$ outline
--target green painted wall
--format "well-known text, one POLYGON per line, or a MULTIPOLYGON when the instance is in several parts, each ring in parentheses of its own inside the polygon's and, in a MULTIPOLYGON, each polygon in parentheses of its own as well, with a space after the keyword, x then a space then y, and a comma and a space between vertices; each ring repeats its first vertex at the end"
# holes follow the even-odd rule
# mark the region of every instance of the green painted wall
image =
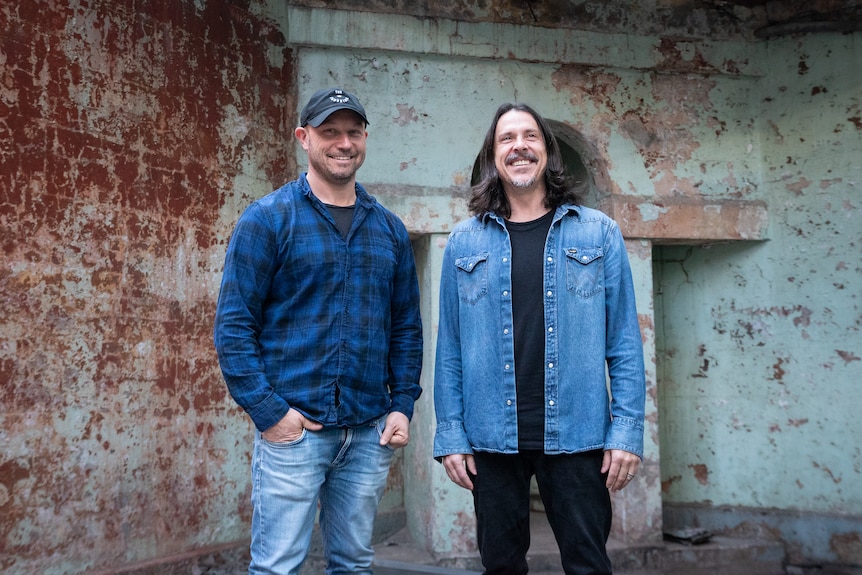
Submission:
MULTIPOLYGON (((493 111, 502 101, 526 101, 575 136, 598 184, 592 202, 602 208, 610 197, 634 198, 641 202, 632 230, 647 240, 646 254, 630 245, 639 283, 655 285, 639 293, 650 378, 650 441, 659 446, 644 463, 657 471, 616 505, 643 523, 640 536, 661 528, 661 509, 654 515, 656 498, 671 523, 680 518, 666 512, 675 506, 803 513, 830 535, 806 554, 840 560, 827 538, 860 531, 860 453, 852 438, 862 436, 859 420, 852 413, 860 403, 860 244, 862 233, 859 192, 862 137, 859 79, 849 71, 860 66, 859 35, 814 35, 758 42, 677 40, 544 29, 489 24, 420 20, 394 15, 296 9, 290 11, 290 37, 295 42, 300 101, 319 85, 344 84, 362 98, 370 115, 369 157, 359 177, 417 233, 445 233, 461 217, 475 157, 493 111), (735 202, 761 202, 769 225, 751 236, 762 240, 705 245, 673 234, 693 224, 667 207, 672 204, 706 204, 696 225, 709 225, 735 202), (350 34, 327 38, 324 29, 348 29, 350 34), (653 321, 657 354, 651 355, 653 321), (835 512, 850 524, 830 521, 835 512)), ((423 492, 440 499, 439 533, 426 534, 430 545, 444 553, 468 549, 471 523, 458 514, 469 504, 423 472, 423 492)))
POLYGON ((862 421, 856 413, 862 402, 862 325, 860 261, 862 246, 862 79, 849 71, 862 65, 862 43, 859 36, 829 36, 769 42, 767 54, 769 72, 758 84, 759 99, 752 110, 756 123, 752 132, 739 134, 740 139, 760 138, 762 174, 756 193, 769 204, 769 240, 763 243, 657 249, 659 338, 662 469, 665 501, 841 513, 862 515, 862 455, 858 439, 862 436, 862 421))

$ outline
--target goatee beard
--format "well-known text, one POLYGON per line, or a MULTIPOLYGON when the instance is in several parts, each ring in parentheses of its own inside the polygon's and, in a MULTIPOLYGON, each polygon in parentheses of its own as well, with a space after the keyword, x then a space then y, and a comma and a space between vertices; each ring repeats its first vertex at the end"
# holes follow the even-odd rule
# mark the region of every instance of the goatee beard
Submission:
POLYGON ((520 180, 510 179, 510 183, 514 186, 520 188, 528 188, 533 186, 536 183, 537 179, 535 176, 525 180, 520 180))

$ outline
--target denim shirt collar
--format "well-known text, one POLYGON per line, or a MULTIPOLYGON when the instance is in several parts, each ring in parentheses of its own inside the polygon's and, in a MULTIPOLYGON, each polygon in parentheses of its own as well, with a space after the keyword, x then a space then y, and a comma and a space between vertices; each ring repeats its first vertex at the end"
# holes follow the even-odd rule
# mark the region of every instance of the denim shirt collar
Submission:
MULTIPOLYGON (((568 203, 560 205, 556 208, 553 220, 552 225, 559 221, 563 217, 571 212, 574 213, 575 217, 580 217, 581 211, 581 205, 568 203)), ((487 222, 492 219, 505 228, 505 219, 501 216, 494 212, 488 211, 477 218, 483 224, 487 225, 487 222)))

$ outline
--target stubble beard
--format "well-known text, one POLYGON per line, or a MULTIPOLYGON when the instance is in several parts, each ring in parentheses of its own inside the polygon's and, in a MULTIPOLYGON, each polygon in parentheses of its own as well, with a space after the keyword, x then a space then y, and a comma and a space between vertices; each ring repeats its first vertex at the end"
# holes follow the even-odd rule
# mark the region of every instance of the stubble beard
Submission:
POLYGON ((335 184, 345 184, 351 182, 354 178, 361 164, 357 165, 355 163, 348 167, 343 167, 339 168, 330 166, 324 157, 324 161, 316 161, 314 167, 316 172, 322 177, 335 184))
POLYGON ((309 164, 318 176, 333 184, 340 185, 350 183, 355 177, 358 170, 364 162, 364 155, 357 156, 358 160, 351 163, 351 165, 346 167, 342 166, 332 165, 335 161, 330 162, 330 159, 326 151, 322 147, 318 147, 315 142, 309 137, 309 146, 315 148, 315 154, 309 154, 309 164))

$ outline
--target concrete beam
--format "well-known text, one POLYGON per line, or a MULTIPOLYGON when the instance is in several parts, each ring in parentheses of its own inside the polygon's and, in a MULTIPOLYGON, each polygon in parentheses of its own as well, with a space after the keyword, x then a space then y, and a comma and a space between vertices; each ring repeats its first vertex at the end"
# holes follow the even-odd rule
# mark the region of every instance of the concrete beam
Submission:
POLYGON ((656 244, 699 244, 730 241, 767 239, 768 213, 765 202, 726 199, 696 198, 685 197, 677 198, 654 197, 650 198, 616 195, 601 199, 601 208, 619 223, 625 237, 649 239, 656 244))
POLYGON ((482 22, 469 22, 439 18, 422 18, 406 15, 296 7, 288 7, 288 43, 295 46, 340 47, 464 57, 647 70, 668 73, 743 76, 763 76, 765 71, 759 65, 763 60, 750 43, 739 41, 723 41, 605 33, 569 29, 482 22))

